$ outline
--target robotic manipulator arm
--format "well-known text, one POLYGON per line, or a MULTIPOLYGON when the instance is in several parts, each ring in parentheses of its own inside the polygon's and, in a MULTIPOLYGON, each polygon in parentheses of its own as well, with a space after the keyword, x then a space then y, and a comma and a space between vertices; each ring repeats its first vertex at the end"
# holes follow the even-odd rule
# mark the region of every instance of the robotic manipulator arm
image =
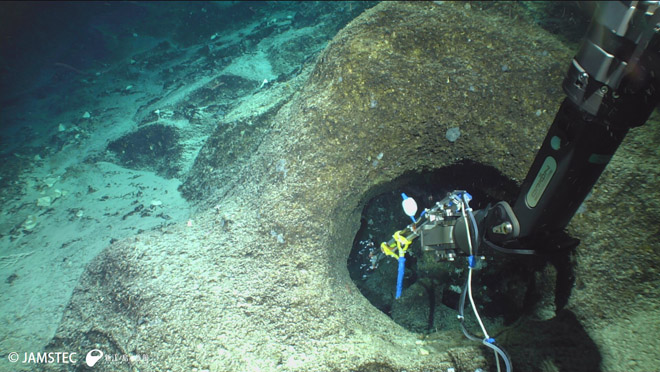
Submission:
POLYGON ((588 31, 577 54, 573 59, 563 83, 566 95, 522 185, 519 195, 512 208, 505 202, 500 202, 488 211, 484 224, 484 243, 490 247, 508 253, 549 253, 558 249, 576 246, 579 241, 567 237, 563 231, 600 176, 630 128, 643 125, 660 101, 660 15, 657 2, 627 1, 609 1, 598 3, 588 31))
MULTIPOLYGON (((598 179, 630 128, 643 125, 660 101, 660 12, 657 1, 604 1, 597 3, 591 23, 580 49, 572 61, 563 83, 566 95, 522 185, 513 207, 503 200, 488 209, 476 211, 468 229, 458 214, 455 202, 468 204, 461 196, 464 191, 456 191, 430 209, 425 210, 417 221, 398 233, 400 242, 421 236, 423 251, 435 251, 439 259, 453 260, 458 255, 471 256, 481 244, 503 253, 524 254, 549 254, 558 250, 577 246, 579 241, 568 236, 564 230, 598 179), (482 232, 481 240, 472 235, 478 231, 482 232)), ((383 244, 383 252, 392 256, 387 250, 396 250, 395 239, 383 244)), ((405 249, 399 249, 399 256, 403 256, 405 249)))
POLYGON ((506 253, 531 254, 548 254, 560 249, 575 247, 580 241, 567 236, 564 230, 598 179, 630 128, 643 125, 660 101, 660 13, 657 2, 629 1, 605 1, 597 4, 592 21, 580 49, 572 61, 563 83, 566 95, 522 185, 513 207, 504 201, 498 203, 481 215, 482 242, 490 248, 506 253))

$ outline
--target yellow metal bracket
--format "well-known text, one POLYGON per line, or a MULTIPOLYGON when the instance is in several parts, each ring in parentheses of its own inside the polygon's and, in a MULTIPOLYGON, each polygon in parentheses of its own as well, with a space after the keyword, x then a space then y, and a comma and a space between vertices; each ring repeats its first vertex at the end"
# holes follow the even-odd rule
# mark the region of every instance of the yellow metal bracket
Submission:
POLYGON ((394 233, 392 237, 394 241, 388 245, 387 243, 383 242, 381 245, 381 249, 383 253, 396 259, 404 256, 406 252, 412 242, 413 241, 400 234, 406 230, 402 230, 394 233), (396 247, 396 252, 394 251, 396 247))

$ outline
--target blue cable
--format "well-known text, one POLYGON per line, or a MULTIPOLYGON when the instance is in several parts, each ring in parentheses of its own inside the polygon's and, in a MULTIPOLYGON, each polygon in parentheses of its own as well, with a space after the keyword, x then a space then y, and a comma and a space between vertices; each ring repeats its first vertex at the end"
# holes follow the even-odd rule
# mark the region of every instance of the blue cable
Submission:
POLYGON ((398 258, 398 271, 397 280, 396 295, 396 299, 400 298, 402 293, 403 284, 403 280, 405 269, 405 256, 403 256, 398 258))

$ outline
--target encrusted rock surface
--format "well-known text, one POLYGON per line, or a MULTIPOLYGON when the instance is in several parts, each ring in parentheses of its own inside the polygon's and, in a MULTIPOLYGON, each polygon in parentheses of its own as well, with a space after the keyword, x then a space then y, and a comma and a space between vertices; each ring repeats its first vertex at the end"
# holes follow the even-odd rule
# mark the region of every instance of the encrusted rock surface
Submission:
MULTIPOLYGON (((573 52, 532 23, 466 7, 461 3, 382 3, 362 14, 337 34, 312 67, 304 87, 275 112, 261 117, 250 151, 221 175, 208 170, 224 167, 199 160, 192 169, 185 187, 192 196, 196 185, 217 186, 217 191, 200 203, 200 212, 187 223, 160 231, 151 231, 111 245, 89 266, 73 296, 50 349, 85 352, 94 346, 111 353, 135 355, 134 361, 99 364, 99 370, 177 371, 181 370, 244 371, 432 371, 489 369, 493 353, 466 341, 459 332, 441 332, 425 339, 402 328, 374 307, 357 291, 347 272, 346 261, 365 201, 392 185, 391 181, 410 172, 435 169, 467 160, 494 167, 516 182, 522 180, 563 96, 559 86, 573 52), (451 144, 445 137, 448 128, 460 127, 461 137, 451 144), (149 361, 135 359, 147 354, 149 361)), ((572 233, 583 240, 576 256, 577 288, 565 311, 552 320, 512 327, 501 338, 522 370, 577 368, 581 346, 592 338, 602 352, 603 368, 612 371, 634 361, 606 335, 605 322, 621 331, 642 328, 635 319, 647 319, 653 309, 637 306, 656 294, 658 232, 650 229, 658 210, 658 187, 625 191, 635 179, 658 185, 658 175, 652 163, 630 163, 631 156, 658 158, 657 149, 650 155, 643 135, 657 135, 657 124, 634 131, 605 173, 585 211, 570 228, 572 233), (582 337, 574 346, 571 331, 582 337), (539 349, 529 353, 530 338, 539 349), (640 259, 622 260, 624 252, 640 259), (621 309, 630 321, 620 322, 621 309), (551 350, 553 343, 568 346, 551 350)), ((654 359, 649 345, 627 337, 640 369, 654 359)), ((597 353, 584 362, 584 368, 600 368, 597 353)), ((212 153, 213 135, 201 153, 212 153)))

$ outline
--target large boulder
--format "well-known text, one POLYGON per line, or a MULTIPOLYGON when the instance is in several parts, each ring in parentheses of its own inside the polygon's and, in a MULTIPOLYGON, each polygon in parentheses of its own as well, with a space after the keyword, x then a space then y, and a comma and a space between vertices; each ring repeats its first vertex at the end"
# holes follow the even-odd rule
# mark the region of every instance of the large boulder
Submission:
MULTIPOLYGON (((210 163, 214 156, 196 162, 185 184, 189 193, 198 185, 215 185, 220 192, 200 203, 200 212, 188 222, 110 245, 85 271, 48 350, 85 352, 97 347, 109 355, 128 355, 129 360, 105 360, 93 369, 101 371, 432 371, 490 369, 494 360, 491 350, 469 342, 457 330, 440 330, 427 338, 403 328, 364 299, 349 276, 346 265, 364 204, 375 195, 392 190, 412 174, 458 165, 494 168, 513 181, 522 181, 563 97, 560 84, 573 52, 534 24, 493 8, 487 11, 464 3, 384 2, 362 14, 337 34, 317 60, 303 89, 260 123, 260 141, 250 141, 252 152, 223 173, 210 171, 224 166, 210 163), (459 127, 461 136, 452 143, 446 137, 448 128, 459 127)), ((633 131, 596 188, 584 211, 571 226, 571 233, 582 240, 573 261, 577 286, 565 307, 549 320, 522 320, 497 335, 520 370, 612 370, 656 368, 657 343, 649 326, 657 330, 658 237, 657 150, 643 135, 657 135, 657 123, 633 131), (649 338, 628 334, 639 327, 648 331, 649 338), (655 308, 642 306, 653 300, 655 308)), ((558 274, 547 266, 539 271, 539 283, 558 274)), ((202 153, 213 153, 208 147, 219 142, 212 136, 202 153)))

